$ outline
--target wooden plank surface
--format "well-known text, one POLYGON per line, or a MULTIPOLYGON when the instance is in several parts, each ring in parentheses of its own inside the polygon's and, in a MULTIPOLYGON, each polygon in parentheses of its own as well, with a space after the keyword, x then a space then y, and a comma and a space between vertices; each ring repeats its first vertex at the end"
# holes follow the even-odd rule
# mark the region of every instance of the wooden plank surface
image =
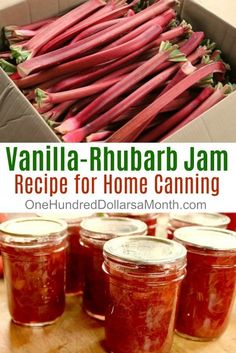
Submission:
MULTIPOLYGON (((101 323, 88 317, 81 309, 81 298, 71 297, 67 297, 67 303, 66 310, 62 318, 53 325, 42 328, 30 328, 17 326, 11 322, 7 307, 7 300, 3 282, 1 279, 0 284, 0 353, 105 353, 104 342, 104 330, 101 323)), ((213 342, 202 343, 189 341, 176 336, 174 342, 171 353, 232 353, 236 352, 236 306, 235 304, 229 326, 224 335, 219 339, 213 342)))

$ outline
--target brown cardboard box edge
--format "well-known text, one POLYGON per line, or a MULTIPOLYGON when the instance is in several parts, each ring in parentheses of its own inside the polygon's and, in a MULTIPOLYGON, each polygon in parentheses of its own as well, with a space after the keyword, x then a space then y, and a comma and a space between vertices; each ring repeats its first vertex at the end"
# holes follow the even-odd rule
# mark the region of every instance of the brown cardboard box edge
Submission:
MULTIPOLYGON (((58 138, 21 93, 0 69, 0 142, 60 142, 58 138)), ((236 117, 234 117, 236 104, 236 92, 192 122, 166 139, 165 142, 236 142, 236 117)), ((236 40, 236 29, 209 11, 196 0, 184 0, 182 7, 182 17, 192 23, 194 28, 200 30, 204 30, 209 38, 215 40, 228 56, 232 63, 236 62, 236 49, 234 55, 231 49, 235 46, 236 40)), ((76 3, 80 3, 82 0, 52 0, 50 10, 50 16, 71 7, 76 3)), ((15 3, 17 7, 22 5, 22 8, 32 8, 33 0, 10 0, 9 3, 15 3)), ((27 21, 40 18, 37 11, 35 11, 36 15, 32 15, 32 10, 27 12, 27 21)), ((9 17, 9 8, 0 3, 0 21, 2 17, 2 12, 6 11, 9 17)), ((43 0, 35 0, 40 4, 43 0)), ((18 23, 23 22, 18 17, 18 23)), ((43 12, 48 7, 45 6, 43 12)), ((41 14, 41 18, 46 16, 41 14)), ((6 23, 0 22, 1 25, 6 23)))

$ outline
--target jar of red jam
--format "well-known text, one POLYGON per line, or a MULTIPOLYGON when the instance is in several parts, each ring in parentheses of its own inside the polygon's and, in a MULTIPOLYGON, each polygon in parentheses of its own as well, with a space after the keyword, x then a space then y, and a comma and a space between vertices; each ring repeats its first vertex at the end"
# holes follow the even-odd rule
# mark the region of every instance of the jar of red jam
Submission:
POLYGON ((46 218, 18 218, 1 224, 1 242, 4 267, 4 275, 6 283, 9 309, 13 321, 18 324, 32 326, 41 326, 52 323, 64 313, 65 301, 65 276, 67 237, 66 231, 67 227, 66 223, 62 221, 51 220, 46 218))
POLYGON ((118 353, 169 353, 171 348, 173 337, 177 303, 181 281, 182 281, 185 275, 186 259, 186 250, 182 245, 170 240, 156 237, 123 237, 108 241, 104 246, 104 261, 103 268, 106 275, 106 290, 107 302, 105 320, 105 327, 107 347, 109 352, 118 353))
POLYGON ((157 219, 159 214, 157 213, 121 213, 115 214, 113 213, 110 215, 115 216, 130 218, 135 219, 145 222, 147 226, 147 235, 155 236, 156 234, 157 219))
POLYGON ((71 295, 82 294, 83 288, 83 270, 82 253, 82 249, 79 241, 80 237, 80 225, 82 220, 92 216, 93 215, 89 213, 85 214, 80 214, 76 212, 72 213, 60 212, 59 213, 47 215, 51 218, 60 219, 64 220, 67 224, 68 230, 67 229, 68 237, 67 257, 66 270, 66 294, 71 295))
POLYGON ((229 217, 230 218, 230 222, 227 228, 231 230, 236 231, 236 213, 224 213, 224 215, 229 217))
POLYGON ((236 233, 226 230, 216 228, 204 227, 185 227, 175 231, 174 235, 175 239, 187 248, 187 275, 182 284, 179 305, 176 327, 177 332, 181 335, 190 339, 206 341, 214 339, 220 336, 226 329, 232 306, 235 292, 236 278, 236 233))
POLYGON ((169 217, 168 232, 168 237, 169 239, 173 239, 173 235, 175 230, 181 228, 181 227, 198 226, 212 227, 221 228, 227 228, 227 226, 230 222, 230 218, 224 215, 217 213, 171 213, 169 217))
POLYGON ((146 224, 140 221, 127 218, 111 217, 95 217, 82 221, 81 226, 81 235, 80 242, 83 248, 84 279, 83 305, 86 312, 91 316, 100 320, 104 320, 106 300, 105 299, 105 276, 102 269, 103 257, 103 247, 107 240, 117 237, 128 235, 145 235, 147 231, 147 227, 146 224))

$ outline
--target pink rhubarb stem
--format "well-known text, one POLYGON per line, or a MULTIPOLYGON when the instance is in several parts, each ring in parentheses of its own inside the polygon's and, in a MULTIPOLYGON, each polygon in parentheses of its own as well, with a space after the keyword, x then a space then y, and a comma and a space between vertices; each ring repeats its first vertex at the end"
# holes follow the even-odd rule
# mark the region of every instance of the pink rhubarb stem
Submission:
MULTIPOLYGON (((175 0, 164 0, 160 3, 155 3, 151 6, 140 12, 134 16, 128 19, 130 20, 120 25, 114 26, 112 30, 108 31, 102 35, 98 36, 92 40, 90 40, 86 43, 80 45, 80 43, 72 43, 63 48, 58 49, 54 51, 31 59, 24 62, 18 66, 18 70, 19 74, 23 77, 28 75, 33 72, 56 65, 63 62, 68 61, 85 53, 92 49, 96 48, 103 44, 103 45, 112 40, 116 38, 129 30, 131 30, 156 15, 161 13, 171 6, 175 5, 175 0)), ((33 39, 37 37, 36 35, 33 39)))
POLYGON ((70 43, 77 42, 75 35, 77 35, 87 28, 88 28, 95 24, 109 20, 115 19, 125 14, 128 9, 133 5, 133 3, 118 8, 116 7, 120 5, 113 2, 109 2, 108 4, 91 15, 82 21, 81 21, 50 41, 50 42, 44 45, 40 51, 40 54, 43 54, 59 48, 65 43, 73 38, 74 38, 70 43))
POLYGON ((196 108, 190 115, 179 123, 171 132, 164 136, 161 140, 165 139, 166 138, 171 134, 173 134, 180 129, 198 117, 216 104, 222 100, 225 96, 224 88, 216 88, 214 92, 204 101, 203 101, 201 105, 196 108))
POLYGON ((161 93, 161 95, 163 94, 173 87, 179 82, 187 76, 194 72, 196 69, 197 68, 193 66, 190 61, 188 61, 182 65, 176 74, 173 78, 167 85, 161 93))
POLYGON ((91 143, 92 142, 96 142, 101 141, 105 139, 111 135, 113 133, 110 131, 99 131, 99 132, 89 135, 86 139, 86 141, 91 143))
POLYGON ((121 80, 122 76, 120 77, 115 77, 108 80, 102 82, 96 83, 76 89, 68 91, 55 93, 48 93, 39 89, 36 90, 36 100, 39 105, 43 103, 43 104, 47 103, 56 104, 75 99, 79 99, 90 96, 97 93, 101 92, 110 87, 121 80))
POLYGON ((114 41, 109 45, 105 48, 112 48, 118 45, 120 45, 134 38, 148 28, 153 25, 159 25, 164 28, 172 19, 176 17, 176 13, 173 9, 169 9, 161 15, 157 17, 151 19, 145 23, 133 30, 127 34, 118 39, 119 40, 114 41))
POLYGON ((162 123, 157 126, 138 139, 138 142, 147 142, 158 141, 158 139, 172 129, 188 116, 195 109, 213 93, 214 91, 213 87, 209 86, 202 90, 202 92, 194 99, 190 102, 183 108, 162 123))
POLYGON ((69 101, 61 103, 57 105, 48 111, 46 113, 42 114, 44 118, 44 119, 48 120, 49 119, 52 121, 57 121, 61 116, 61 115, 65 114, 68 109, 77 101, 75 100, 71 100, 73 101, 69 101))
POLYGON ((151 27, 142 34, 136 38, 131 41, 112 49, 102 51, 70 62, 62 64, 48 71, 39 73, 22 79, 17 82, 18 87, 23 88, 31 86, 59 76, 80 71, 83 69, 89 68, 97 65, 106 62, 124 57, 139 50, 143 51, 146 50, 145 44, 146 45, 151 42, 159 35, 161 31, 161 27, 151 27))
MULTIPOLYGON (((67 78, 53 86, 50 91, 54 93, 68 90, 76 88, 85 83, 87 84, 97 79, 102 76, 107 72, 112 71, 107 69, 104 68, 100 69, 94 70, 88 73, 82 74, 67 78)), ((110 78, 132 71, 142 64, 141 62, 134 62, 133 64, 129 64, 119 70, 112 73, 111 73, 103 78, 111 77, 110 78)))
POLYGON ((159 97, 149 106, 136 116, 130 121, 117 131, 109 138, 108 137, 108 142, 128 142, 135 141, 136 139, 152 121, 159 112, 174 99, 178 97, 182 93, 192 86, 198 81, 212 73, 225 71, 225 65, 221 62, 217 62, 215 63, 209 64, 197 70, 177 84, 175 86, 159 97))
MULTIPOLYGON (((169 60, 176 49, 176 46, 170 46, 169 42, 166 49, 165 47, 166 43, 162 43, 164 44, 164 49, 157 54, 124 78, 104 93, 73 118, 68 120, 58 127, 58 131, 61 133, 65 133, 77 129, 90 119, 93 116, 98 113, 103 109, 105 109, 108 104, 113 101, 118 97, 129 90, 133 87, 139 82, 146 77, 156 72, 161 64, 167 60, 169 60)), ((176 68, 171 67, 166 74, 166 72, 162 73, 163 76, 167 74, 167 79, 171 73, 175 72, 176 68)), ((150 86, 150 80, 145 84, 150 86)), ((157 79, 158 83, 159 85, 159 79, 157 79)), ((153 82, 151 79, 151 85, 153 82)), ((103 119, 101 117, 101 122, 103 119)), ((64 138, 67 139, 68 136, 64 138)), ((82 139, 85 137, 83 135, 82 139)))
POLYGON ((45 29, 41 31, 32 38, 23 48, 29 51, 29 56, 34 56, 43 45, 51 40, 71 26, 83 19, 91 13, 100 7, 105 6, 105 2, 102 0, 89 0, 62 16, 52 23, 48 25, 45 29))
POLYGON ((119 19, 115 19, 104 22, 102 22, 88 28, 80 33, 76 38, 77 39, 71 42, 77 42, 81 40, 89 37, 96 34, 101 31, 113 26, 121 23, 127 20, 127 18, 117 18, 119 19))

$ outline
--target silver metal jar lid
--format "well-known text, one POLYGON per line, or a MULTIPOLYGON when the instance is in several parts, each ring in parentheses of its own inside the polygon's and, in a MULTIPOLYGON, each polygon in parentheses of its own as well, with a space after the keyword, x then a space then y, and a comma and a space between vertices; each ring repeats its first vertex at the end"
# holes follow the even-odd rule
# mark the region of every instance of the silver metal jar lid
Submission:
POLYGON ((95 234, 102 234, 118 236, 133 235, 144 235, 147 231, 147 227, 145 223, 141 221, 133 219, 121 217, 93 217, 83 220, 81 223, 81 229, 88 232, 95 234))
POLYGON ((65 221, 46 218, 32 217, 25 218, 18 218, 10 220, 5 222, 0 225, 0 232, 2 233, 3 243, 28 243, 34 241, 39 242, 46 241, 47 239, 59 236, 63 236, 66 234, 67 226, 65 221))
POLYGON ((71 212, 59 211, 61 212, 49 213, 38 213, 37 215, 40 217, 54 219, 58 220, 63 220, 70 224, 80 223, 83 219, 88 218, 94 216, 94 213, 85 213, 71 212))
POLYGON ((231 250, 236 250, 236 234, 235 232, 223 229, 210 227, 184 227, 177 229, 174 233, 174 239, 186 245, 194 246, 199 248, 203 248, 211 250, 220 250, 224 251, 231 250))
POLYGON ((217 213, 171 213, 170 215, 170 219, 175 220, 182 222, 187 223, 190 225, 199 225, 207 227, 220 227, 227 226, 230 222, 230 218, 227 216, 217 213))
POLYGON ((141 236, 137 237, 131 236, 124 236, 126 237, 117 238, 107 241, 104 246, 104 255, 114 259, 126 261, 138 264, 155 265, 165 264, 173 262, 185 258, 186 254, 186 250, 184 246, 174 241, 162 238, 155 237, 141 236))

